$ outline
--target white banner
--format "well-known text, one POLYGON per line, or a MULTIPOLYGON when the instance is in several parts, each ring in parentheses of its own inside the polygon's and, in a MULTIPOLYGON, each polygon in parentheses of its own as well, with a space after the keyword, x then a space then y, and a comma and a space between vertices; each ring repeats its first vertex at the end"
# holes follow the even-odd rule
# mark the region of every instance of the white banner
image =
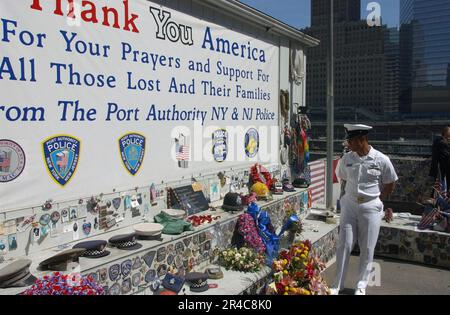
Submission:
POLYGON ((129 1, 115 0, 76 1, 60 0, 2 0, 0 7, 0 211, 38 205, 49 199, 67 200, 141 186, 156 182, 175 180, 191 174, 240 165, 252 164, 256 161, 278 162, 278 130, 279 46, 257 39, 144 0, 129 1))

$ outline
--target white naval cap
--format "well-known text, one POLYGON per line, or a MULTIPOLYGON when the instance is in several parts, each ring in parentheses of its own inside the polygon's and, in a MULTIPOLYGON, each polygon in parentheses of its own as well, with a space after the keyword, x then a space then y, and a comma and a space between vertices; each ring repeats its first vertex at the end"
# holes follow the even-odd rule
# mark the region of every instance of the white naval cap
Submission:
POLYGON ((373 129, 373 127, 361 124, 345 124, 344 127, 346 131, 346 139, 349 139, 357 136, 366 135, 370 132, 368 131, 373 129))

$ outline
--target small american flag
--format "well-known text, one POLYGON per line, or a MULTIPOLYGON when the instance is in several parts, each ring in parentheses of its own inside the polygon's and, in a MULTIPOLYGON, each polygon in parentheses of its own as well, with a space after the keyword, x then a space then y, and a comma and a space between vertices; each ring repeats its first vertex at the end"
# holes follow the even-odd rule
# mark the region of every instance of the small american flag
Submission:
POLYGON ((0 171, 8 171, 11 164, 10 153, 5 151, 1 152, 0 153, 0 171))
POLYGON ((176 159, 179 161, 185 161, 189 159, 189 147, 185 145, 179 145, 178 147, 177 145, 176 159))
POLYGON ((439 210, 435 208, 432 209, 432 210, 427 213, 424 213, 420 222, 418 225, 418 229, 421 230, 423 230, 431 228, 433 224, 439 216, 439 210))
POLYGON ((65 151, 57 155, 57 165, 59 168, 60 172, 65 172, 66 169, 68 165, 68 152, 65 151))
POLYGON ((445 178, 441 181, 437 180, 436 181, 434 184, 434 188, 435 190, 440 196, 445 197, 446 197, 447 193, 447 181, 445 178))

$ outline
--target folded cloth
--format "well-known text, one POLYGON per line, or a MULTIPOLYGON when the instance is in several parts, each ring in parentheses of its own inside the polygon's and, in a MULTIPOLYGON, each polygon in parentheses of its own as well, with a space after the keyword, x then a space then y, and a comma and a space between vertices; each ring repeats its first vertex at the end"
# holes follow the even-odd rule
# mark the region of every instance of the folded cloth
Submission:
POLYGON ((160 213, 154 217, 154 221, 164 226, 164 227, 162 231, 163 234, 173 235, 177 235, 182 233, 186 231, 193 231, 194 229, 192 226, 192 224, 182 219, 177 219, 170 216, 166 213, 162 212, 160 213))

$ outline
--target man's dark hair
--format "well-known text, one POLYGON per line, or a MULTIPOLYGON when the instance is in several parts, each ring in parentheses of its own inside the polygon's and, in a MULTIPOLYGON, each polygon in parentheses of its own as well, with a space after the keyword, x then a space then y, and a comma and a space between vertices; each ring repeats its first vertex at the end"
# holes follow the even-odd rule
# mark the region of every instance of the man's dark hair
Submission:
POLYGON ((450 130, 450 126, 448 126, 444 128, 442 132, 442 136, 446 136, 444 135, 450 130))

